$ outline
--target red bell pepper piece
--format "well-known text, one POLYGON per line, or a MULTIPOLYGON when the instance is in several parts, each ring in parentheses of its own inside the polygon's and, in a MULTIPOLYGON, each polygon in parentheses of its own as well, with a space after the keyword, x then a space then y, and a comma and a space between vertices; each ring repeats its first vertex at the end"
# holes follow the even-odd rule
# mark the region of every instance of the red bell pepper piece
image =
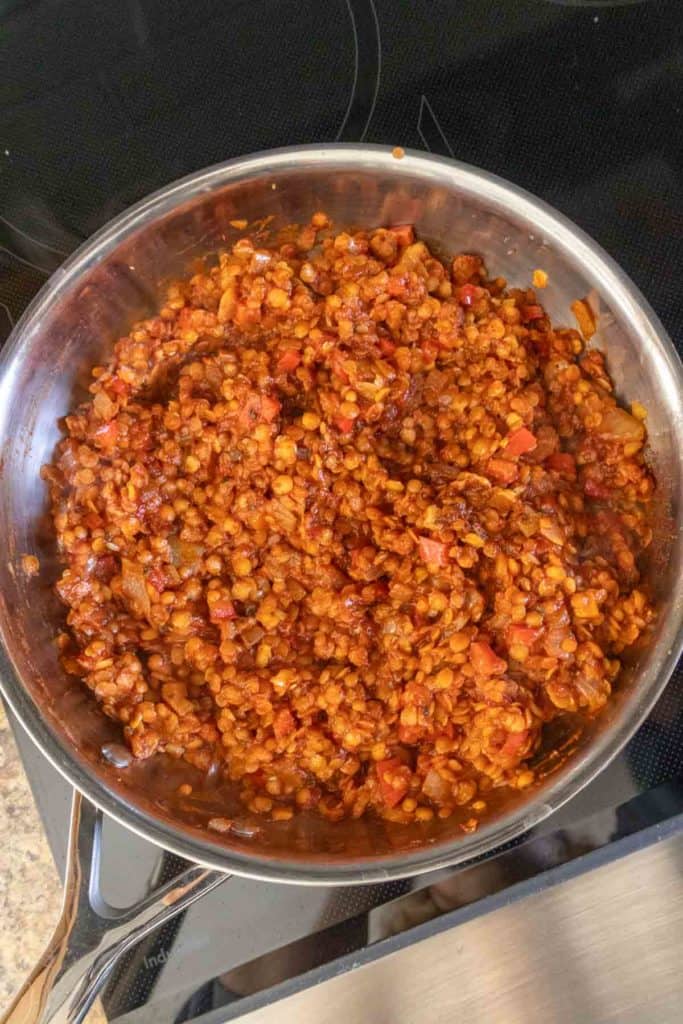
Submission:
POLYGON ((377 763, 376 769, 380 785, 380 791, 385 804, 391 808, 395 807, 403 798, 408 790, 410 782, 410 769, 396 758, 382 760, 377 763))
POLYGON ((274 734, 278 739, 283 738, 293 731, 297 725, 293 715, 287 708, 283 708, 274 716, 273 727, 274 734))
POLYGON ((286 349, 280 356, 277 362, 277 371, 286 373, 295 370, 301 362, 301 357, 300 352, 295 349, 286 349))
POLYGON ((504 673, 507 668, 507 663, 502 659, 497 656, 491 647, 487 642, 477 641, 470 645, 470 657, 473 668, 477 674, 489 676, 504 673))
POLYGON ((527 647, 531 647, 541 631, 540 630, 520 625, 512 625, 507 632, 507 636, 509 644, 521 644, 527 647))
POLYGON ((572 480, 576 479, 577 471, 575 458, 571 453, 553 452, 546 460, 546 466, 553 471, 572 480))
POLYGON ((267 422, 272 422, 280 412, 280 403, 275 397, 268 395, 261 396, 261 407, 260 409, 262 418, 267 422))
POLYGON ((529 730, 524 730, 514 733, 509 733, 499 752, 507 757, 511 757, 517 754, 527 740, 529 734, 529 730))
POLYGON ((476 285, 469 283, 461 285, 458 291, 458 297, 461 304, 468 307, 473 305, 473 303, 483 295, 483 289, 476 285))
POLYGON ((512 432, 508 437, 504 452, 505 458, 514 458, 520 456, 529 452, 536 448, 538 442, 535 436, 526 427, 522 427, 512 432))
POLYGON ((342 433, 349 434, 353 431, 354 419, 341 415, 337 415, 333 421, 338 430, 342 433))
POLYGON ((331 365, 334 373, 346 384, 350 383, 350 377, 343 364, 345 359, 344 355, 338 351, 334 351, 331 357, 331 365))

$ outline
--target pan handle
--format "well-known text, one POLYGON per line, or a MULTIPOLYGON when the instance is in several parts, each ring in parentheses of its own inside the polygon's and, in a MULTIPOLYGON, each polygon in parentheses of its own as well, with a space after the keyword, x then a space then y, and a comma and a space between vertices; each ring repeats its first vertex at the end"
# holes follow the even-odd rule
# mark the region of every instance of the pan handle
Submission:
POLYGON ((0 1024, 80 1024, 119 957, 151 931, 166 922, 228 878, 228 874, 190 864, 173 879, 155 889, 139 902, 125 909, 114 908, 105 903, 99 893, 99 869, 103 814, 75 791, 73 800, 62 913, 53 935, 37 965, 18 993, 9 1009, 1 1019, 0 1024))

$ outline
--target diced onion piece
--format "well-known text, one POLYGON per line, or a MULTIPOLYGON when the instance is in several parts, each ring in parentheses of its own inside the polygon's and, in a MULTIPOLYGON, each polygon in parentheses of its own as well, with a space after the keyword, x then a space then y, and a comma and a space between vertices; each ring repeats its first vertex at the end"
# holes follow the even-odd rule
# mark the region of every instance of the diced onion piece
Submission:
POLYGON ((121 559, 122 592, 127 599, 134 616, 149 618, 151 610, 150 599, 146 587, 145 575, 141 565, 126 558, 121 559))
POLYGON ((178 537, 174 535, 168 538, 168 542, 171 553, 171 558, 174 566, 196 569, 204 553, 204 546, 199 544, 183 541, 178 537))
POLYGON ((101 448, 107 448, 111 447, 116 443, 118 436, 118 423, 113 420, 109 420, 99 427, 93 432, 93 440, 96 445, 101 448))
POLYGON ((450 783, 439 774, 436 770, 432 768, 428 772, 423 783, 422 790, 425 796, 437 803, 447 803, 452 796, 452 787, 450 783))
POLYGON ((628 441, 641 441, 644 437, 645 429, 642 423, 624 409, 616 406, 603 413, 602 420, 596 431, 602 436, 607 436, 628 441))
POLYGON ((106 421, 112 419, 117 411, 117 406, 110 398, 108 394, 103 390, 99 390, 95 395, 93 399, 93 408, 99 418, 106 421))
POLYGON ((236 617, 236 610, 231 600, 227 598, 220 598, 216 601, 212 602, 209 606, 209 616, 211 621, 215 623, 230 620, 236 617))
POLYGON ((426 563, 441 566, 446 565, 448 560, 446 544, 427 537, 419 537, 419 549, 421 557, 426 563))
POLYGON ((543 647, 549 656, 561 659, 568 659, 573 654, 572 647, 576 648, 574 636, 570 629, 565 626, 557 626, 548 630, 543 640, 543 647))
POLYGON ((545 538, 555 545, 562 546, 565 542, 565 535, 559 523, 554 520, 548 520, 542 519, 539 528, 539 533, 545 538))

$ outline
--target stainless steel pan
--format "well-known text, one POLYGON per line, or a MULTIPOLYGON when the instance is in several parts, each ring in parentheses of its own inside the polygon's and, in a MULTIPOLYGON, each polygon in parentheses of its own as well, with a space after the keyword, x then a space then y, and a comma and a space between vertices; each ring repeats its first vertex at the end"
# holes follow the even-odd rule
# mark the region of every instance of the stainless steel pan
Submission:
MULTIPOLYGON (((0 630, 7 654, 2 667, 2 692, 25 728, 49 760, 91 803, 140 835, 214 872, 190 868, 187 881, 202 889, 229 873, 280 882, 339 885, 412 875, 472 858, 520 834, 572 797, 614 757, 648 712, 667 681, 679 654, 683 607, 681 551, 683 416, 683 371, 672 344, 642 296, 609 257, 567 220, 514 186, 465 165, 412 152, 398 160, 387 148, 366 146, 293 147, 232 161, 187 177, 134 206, 100 231, 55 273, 18 324, 2 355, 0 386, 0 533, 6 554, 0 566, 0 630), (588 294, 600 320, 595 343, 606 350, 611 372, 624 400, 638 399, 647 407, 652 462, 660 484, 657 537, 645 571, 660 608, 653 634, 629 660, 610 708, 573 737, 565 760, 546 758, 544 779, 530 792, 500 793, 496 808, 477 833, 464 836, 452 821, 400 827, 372 821, 332 823, 300 816, 288 823, 244 822, 243 834, 218 835, 206 829, 206 821, 216 813, 240 818, 234 794, 225 788, 204 789, 202 798, 179 800, 175 795, 180 781, 198 782, 187 765, 161 757, 120 769, 102 757, 103 745, 117 740, 116 728, 98 712, 88 694, 62 673, 52 639, 64 613, 52 591, 57 569, 39 467, 50 459, 59 434, 57 421, 84 393, 89 370, 133 320, 154 310, 165 279, 186 273, 193 260, 225 245, 237 236, 229 221, 274 216, 273 226, 304 220, 321 208, 343 226, 414 222, 420 235, 445 253, 466 249, 484 253, 490 267, 514 284, 528 284, 534 267, 546 269, 551 282, 542 299, 556 322, 571 322, 569 303, 588 294), (41 575, 29 581, 19 569, 24 552, 39 556, 41 575)), ((63 1019, 81 1019, 60 990, 63 1019)), ((58 957, 71 957, 66 939, 58 946, 58 957)), ((85 985, 90 999, 95 987, 91 972, 85 985)), ((46 984, 33 986, 45 1003, 46 984)), ((197 889, 175 903, 197 897, 197 889)))

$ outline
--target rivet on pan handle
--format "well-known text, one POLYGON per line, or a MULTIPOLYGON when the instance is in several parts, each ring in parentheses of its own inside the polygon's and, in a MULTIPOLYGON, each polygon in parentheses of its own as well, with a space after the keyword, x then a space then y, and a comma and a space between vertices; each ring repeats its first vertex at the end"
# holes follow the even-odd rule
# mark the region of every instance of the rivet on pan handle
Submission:
POLYGON ((154 929, 162 925, 231 876, 227 874, 190 864, 173 879, 157 888, 136 904, 120 910, 107 905, 99 893, 99 869, 102 835, 102 813, 74 791, 71 819, 63 906, 60 920, 39 962, 18 993, 0 1024, 80 1024, 111 972, 118 958, 154 929))

